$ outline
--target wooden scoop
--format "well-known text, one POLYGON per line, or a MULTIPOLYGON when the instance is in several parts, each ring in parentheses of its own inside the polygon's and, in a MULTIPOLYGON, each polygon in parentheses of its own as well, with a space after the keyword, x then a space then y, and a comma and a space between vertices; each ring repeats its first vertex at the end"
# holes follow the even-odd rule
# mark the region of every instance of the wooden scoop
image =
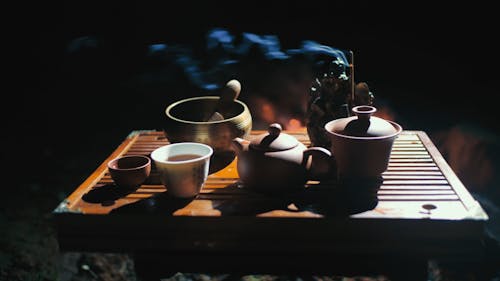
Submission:
POLYGON ((240 93, 241 89, 241 85, 239 81, 234 79, 227 82, 225 86, 221 89, 220 93, 220 97, 218 102, 213 112, 207 120, 208 121, 219 121, 225 119, 225 115, 227 117, 229 109, 231 105, 238 97, 240 93))

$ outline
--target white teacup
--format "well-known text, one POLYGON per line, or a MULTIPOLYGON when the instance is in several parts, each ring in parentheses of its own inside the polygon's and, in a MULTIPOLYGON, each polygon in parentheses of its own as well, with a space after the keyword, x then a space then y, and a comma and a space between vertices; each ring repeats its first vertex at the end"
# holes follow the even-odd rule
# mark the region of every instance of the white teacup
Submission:
POLYGON ((197 196, 201 190, 208 176, 210 160, 213 150, 210 146, 201 143, 189 142, 182 142, 165 145, 156 149, 150 154, 153 160, 159 173, 160 180, 167 189, 168 193, 176 197, 189 198, 197 196))

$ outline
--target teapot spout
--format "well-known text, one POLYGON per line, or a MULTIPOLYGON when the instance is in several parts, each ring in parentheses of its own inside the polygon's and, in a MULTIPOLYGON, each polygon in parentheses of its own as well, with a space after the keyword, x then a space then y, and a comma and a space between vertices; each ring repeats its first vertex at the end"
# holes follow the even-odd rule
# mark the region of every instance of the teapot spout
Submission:
POLYGON ((244 151, 248 150, 249 143, 250 142, 246 140, 238 137, 232 140, 232 146, 235 150, 237 154, 244 151))

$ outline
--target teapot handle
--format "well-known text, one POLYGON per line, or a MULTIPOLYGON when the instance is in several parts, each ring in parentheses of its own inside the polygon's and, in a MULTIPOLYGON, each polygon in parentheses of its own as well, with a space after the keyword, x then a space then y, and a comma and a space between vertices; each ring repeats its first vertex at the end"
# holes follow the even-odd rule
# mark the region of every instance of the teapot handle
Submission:
POLYGON ((305 167, 308 174, 308 179, 313 180, 320 180, 325 179, 332 178, 336 176, 336 165, 333 157, 330 151, 324 148, 320 147, 312 147, 307 149, 303 153, 303 160, 302 165, 305 167))

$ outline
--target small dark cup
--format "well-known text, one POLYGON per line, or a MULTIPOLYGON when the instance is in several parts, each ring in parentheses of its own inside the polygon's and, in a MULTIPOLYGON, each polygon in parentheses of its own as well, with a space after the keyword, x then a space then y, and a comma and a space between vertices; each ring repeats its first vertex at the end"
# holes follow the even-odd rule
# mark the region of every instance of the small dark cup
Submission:
POLYGON ((150 173, 151 169, 151 161, 149 157, 141 155, 131 155, 129 156, 124 156, 116 158, 108 162, 108 169, 110 173, 111 177, 117 186, 127 188, 136 188, 140 186, 146 180, 150 173))

